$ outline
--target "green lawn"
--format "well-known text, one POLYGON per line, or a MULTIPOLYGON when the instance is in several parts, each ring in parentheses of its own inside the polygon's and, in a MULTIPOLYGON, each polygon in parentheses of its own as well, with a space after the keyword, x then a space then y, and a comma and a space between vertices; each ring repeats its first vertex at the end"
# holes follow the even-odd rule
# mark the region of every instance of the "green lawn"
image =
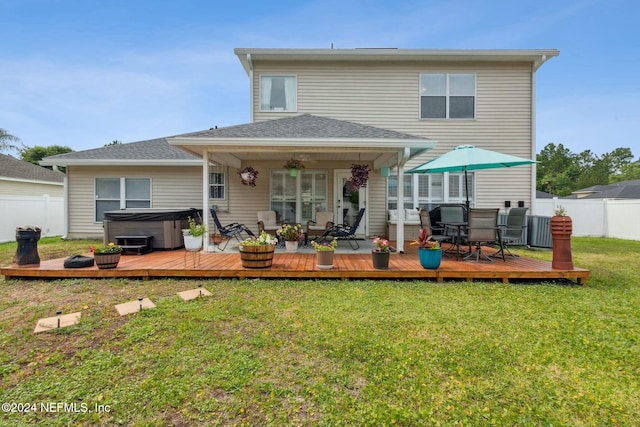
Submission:
MULTIPOLYGON (((593 272, 587 286, 535 283, 521 284, 393 281, 167 280, 132 281, 118 280, 15 281, 0 283, 0 401, 37 404, 37 413, 0 413, 0 425, 123 425, 146 426, 185 425, 229 425, 410 426, 433 425, 561 426, 640 425, 640 242, 591 238, 573 238, 574 263, 593 272), (80 325, 37 335, 32 333, 38 318, 51 316, 58 310, 83 312, 80 325), (120 318, 112 305, 136 299, 140 296, 152 298, 158 308, 120 318), (174 293, 200 284, 212 292, 214 296, 184 303, 174 293), (41 403, 60 402, 76 406, 47 408, 40 407, 41 403)), ((16 245, 0 244, 0 263, 5 265, 16 245)), ((550 251, 519 251, 528 256, 550 260, 550 251)), ((65 242, 82 249, 88 242, 65 242)), ((45 241, 39 253, 47 252, 45 241)))

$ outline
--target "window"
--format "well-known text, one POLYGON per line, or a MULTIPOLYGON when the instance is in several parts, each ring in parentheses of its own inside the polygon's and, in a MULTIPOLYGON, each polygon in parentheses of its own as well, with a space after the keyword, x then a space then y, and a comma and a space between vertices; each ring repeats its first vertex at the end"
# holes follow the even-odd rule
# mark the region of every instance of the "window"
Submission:
POLYGON ((151 207, 151 180, 148 178, 95 178, 95 220, 99 222, 103 221, 105 211, 129 208, 147 208, 151 207))
POLYGON ((293 112, 297 111, 297 80, 295 76, 261 76, 260 83, 260 111, 282 111, 293 112))
POLYGON ((315 217, 315 212, 327 210, 328 179, 326 170, 306 170, 291 178, 287 170, 272 170, 271 175, 270 191, 271 209, 276 212, 276 217, 279 222, 305 223, 315 217))
POLYGON ((475 118, 475 94, 476 78, 475 74, 435 74, 428 73, 420 75, 420 118, 446 118, 450 119, 463 118, 475 118))
POLYGON ((225 174, 218 172, 210 173, 209 178, 210 191, 209 196, 210 199, 225 199, 225 174))
MULTIPOLYGON (((464 179, 464 173, 436 173, 432 174, 404 174, 404 202, 400 208, 412 209, 416 207, 426 208, 430 210, 442 203, 464 203, 466 200, 466 195, 464 179)), ((397 175, 393 175, 388 178, 388 192, 387 209, 398 209, 397 192, 397 175)), ((474 174, 468 173, 469 199, 473 204, 474 196, 474 174)))

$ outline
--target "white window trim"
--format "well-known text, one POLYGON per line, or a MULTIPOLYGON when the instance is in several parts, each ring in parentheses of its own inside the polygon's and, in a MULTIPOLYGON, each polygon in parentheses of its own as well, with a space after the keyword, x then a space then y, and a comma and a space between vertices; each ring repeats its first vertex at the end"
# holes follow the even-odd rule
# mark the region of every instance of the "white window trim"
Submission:
POLYGON ((298 113, 298 75, 294 74, 279 74, 277 73, 273 74, 263 74, 259 75, 259 79, 258 104, 258 111, 266 113, 298 113), (263 82, 262 77, 293 77, 295 80, 295 109, 288 110, 284 110, 262 109, 262 97, 263 89, 262 84, 263 82))
POLYGON ((228 197, 227 198, 228 192, 228 176, 227 172, 215 171, 210 170, 209 173, 209 181, 208 179, 209 191, 208 198, 211 202, 226 201, 228 197), (218 173, 223 175, 224 181, 222 185, 219 184, 215 184, 216 188, 222 186, 223 188, 224 197, 220 198, 211 198, 211 189, 214 185, 211 181, 211 174, 218 173))
POLYGON ((420 72, 418 75, 418 116, 419 120, 463 120, 472 121, 477 119, 477 87, 478 77, 476 72, 463 71, 441 72, 437 72, 420 72), (449 101, 450 93, 449 76, 452 74, 469 74, 474 76, 474 116, 470 118, 449 118, 449 101), (424 74, 444 74, 446 77, 446 109, 445 111, 446 117, 442 118, 422 118, 422 105, 421 98, 422 100, 421 89, 421 76, 424 74))
POLYGON ((137 177, 133 176, 127 177, 116 177, 102 176, 98 177, 94 177, 93 198, 93 216, 95 224, 101 224, 102 222, 95 219, 97 214, 96 203, 98 201, 97 194, 97 179, 119 179, 120 183, 120 192, 119 197, 120 209, 126 209, 126 179, 145 179, 149 180, 149 207, 152 208, 153 206, 153 182, 151 177, 137 177))

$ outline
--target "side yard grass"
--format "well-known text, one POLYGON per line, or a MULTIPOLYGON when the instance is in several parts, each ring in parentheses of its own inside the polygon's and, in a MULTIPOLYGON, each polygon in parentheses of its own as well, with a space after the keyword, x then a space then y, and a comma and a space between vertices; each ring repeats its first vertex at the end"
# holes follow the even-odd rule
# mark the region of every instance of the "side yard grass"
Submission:
MULTIPOLYGON (((8 281, 0 283, 0 395, 2 403, 23 404, 20 412, 1 411, 0 425, 119 425, 152 426, 177 425, 321 426, 460 425, 532 426, 547 425, 640 425, 640 291, 639 242, 610 239, 573 238, 574 264, 593 271, 588 286, 545 283, 520 284, 408 281, 164 280, 135 281, 121 280, 8 281), (83 312, 80 325, 36 335, 32 333, 38 318, 51 316, 57 310, 83 312), (113 305, 149 296, 158 308, 120 318, 113 305), (174 293, 197 287, 200 283, 214 296, 183 303, 174 293), (61 402, 70 406, 50 410, 42 402, 61 402), (25 403, 36 404, 35 411, 24 411, 25 403)), ((551 260, 550 251, 520 251, 522 255, 551 260)), ((0 263, 5 263, 9 250, 0 244, 0 263)))

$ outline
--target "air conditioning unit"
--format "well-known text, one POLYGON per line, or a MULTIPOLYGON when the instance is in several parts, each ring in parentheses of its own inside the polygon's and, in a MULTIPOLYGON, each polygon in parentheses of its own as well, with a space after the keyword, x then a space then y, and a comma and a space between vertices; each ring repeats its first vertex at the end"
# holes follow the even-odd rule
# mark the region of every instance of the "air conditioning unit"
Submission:
POLYGON ((529 237, 529 245, 535 247, 552 248, 553 244, 552 245, 551 229, 550 225, 551 217, 537 216, 530 216, 528 221, 529 237))

